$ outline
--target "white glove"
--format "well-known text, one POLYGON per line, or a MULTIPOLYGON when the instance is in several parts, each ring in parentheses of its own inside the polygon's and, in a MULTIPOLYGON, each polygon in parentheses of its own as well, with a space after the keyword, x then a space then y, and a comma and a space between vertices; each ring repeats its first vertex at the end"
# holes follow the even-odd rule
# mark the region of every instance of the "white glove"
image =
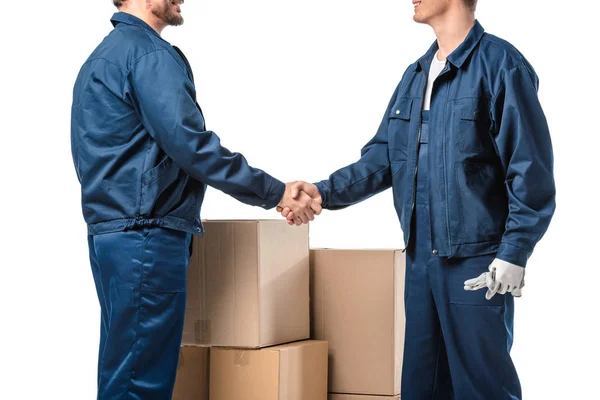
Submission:
POLYGON ((483 273, 479 277, 468 280, 464 282, 464 289, 470 291, 478 290, 487 287, 486 299, 490 300, 496 293, 503 294, 509 292, 515 297, 521 297, 521 290, 524 286, 525 282, 524 283, 525 268, 516 265, 496 258, 489 267, 489 272, 483 273))

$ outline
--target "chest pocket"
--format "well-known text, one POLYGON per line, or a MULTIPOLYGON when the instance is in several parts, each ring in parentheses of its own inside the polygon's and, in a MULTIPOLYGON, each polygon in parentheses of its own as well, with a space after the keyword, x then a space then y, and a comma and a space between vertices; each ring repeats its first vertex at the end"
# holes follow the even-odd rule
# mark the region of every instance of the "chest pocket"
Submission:
POLYGON ((402 152, 402 153, 407 154, 407 148, 412 116, 413 102, 413 98, 399 98, 393 106, 388 116, 389 123, 388 128, 388 137, 390 149, 402 152))
POLYGON ((475 97, 455 107, 455 132, 457 149, 464 154, 490 154, 495 152, 494 147, 490 133, 491 121, 489 114, 489 104, 485 101, 479 101, 475 97))

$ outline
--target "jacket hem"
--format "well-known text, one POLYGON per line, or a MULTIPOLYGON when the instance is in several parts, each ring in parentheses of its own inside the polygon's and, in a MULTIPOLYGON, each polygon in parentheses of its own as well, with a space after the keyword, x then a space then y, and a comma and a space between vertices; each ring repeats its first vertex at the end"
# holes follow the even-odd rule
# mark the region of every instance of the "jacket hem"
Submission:
POLYGON ((163 216, 165 217, 139 218, 125 218, 99 222, 98 223, 88 224, 88 235, 97 235, 122 231, 144 227, 158 227, 176 230, 186 232, 195 235, 201 235, 205 232, 201 223, 171 216, 163 216))

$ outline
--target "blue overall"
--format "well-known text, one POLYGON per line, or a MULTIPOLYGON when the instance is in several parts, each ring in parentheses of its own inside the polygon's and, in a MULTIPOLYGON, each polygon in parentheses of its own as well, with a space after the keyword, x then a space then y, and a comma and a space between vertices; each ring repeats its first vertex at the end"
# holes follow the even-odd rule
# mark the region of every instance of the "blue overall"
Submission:
POLYGON ((144 227, 138 229, 88 236, 90 259, 101 310, 101 329, 98 368, 98 400, 125 400, 170 399, 174 385, 183 327, 186 298, 186 274, 191 251, 191 234, 185 232, 156 227, 144 227))
POLYGON ((433 163, 428 159, 429 123, 429 111, 423 111, 418 164, 416 201, 412 227, 414 236, 407 249, 405 291, 406 330, 402 382, 402 400, 454 399, 461 400, 496 400, 521 399, 521 390, 519 380, 509 353, 512 345, 514 304, 512 295, 496 295, 489 301, 485 299, 485 290, 470 292, 464 290, 464 281, 486 272, 496 254, 491 254, 465 258, 451 257, 440 257, 432 246, 430 212, 430 189, 428 179, 428 170, 433 163))

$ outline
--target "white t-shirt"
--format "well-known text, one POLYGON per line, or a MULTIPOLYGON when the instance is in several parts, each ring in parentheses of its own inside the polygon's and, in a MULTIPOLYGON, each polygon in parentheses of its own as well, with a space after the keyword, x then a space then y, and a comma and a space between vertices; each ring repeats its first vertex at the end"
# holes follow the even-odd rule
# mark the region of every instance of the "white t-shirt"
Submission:
POLYGON ((435 80, 446 65, 446 61, 439 61, 437 55, 438 57, 438 52, 436 52, 430 64, 430 67, 426 91, 423 107, 423 110, 430 110, 430 104, 433 85, 435 80))

